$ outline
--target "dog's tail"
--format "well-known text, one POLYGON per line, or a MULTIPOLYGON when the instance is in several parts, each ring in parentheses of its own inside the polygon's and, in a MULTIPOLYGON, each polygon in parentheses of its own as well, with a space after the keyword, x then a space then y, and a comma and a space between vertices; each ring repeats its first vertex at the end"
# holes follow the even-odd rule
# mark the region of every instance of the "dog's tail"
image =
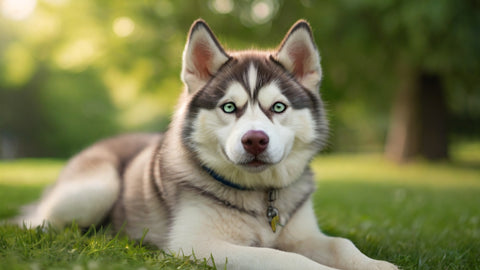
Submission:
POLYGON ((55 184, 46 190, 40 200, 23 207, 19 215, 7 222, 30 228, 38 226, 49 225, 60 228, 74 221, 81 227, 88 227, 102 221, 109 214, 120 194, 121 181, 126 167, 148 145, 159 143, 163 135, 159 134, 129 134, 103 140, 86 149, 71 159, 62 171, 55 184))

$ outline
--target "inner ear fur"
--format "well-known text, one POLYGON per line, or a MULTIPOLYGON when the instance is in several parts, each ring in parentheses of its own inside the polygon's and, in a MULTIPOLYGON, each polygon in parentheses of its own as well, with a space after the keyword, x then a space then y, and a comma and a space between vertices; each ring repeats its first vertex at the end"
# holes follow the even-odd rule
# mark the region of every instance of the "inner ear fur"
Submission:
POLYGON ((317 91, 322 77, 322 72, 320 64, 320 57, 316 46, 314 42, 312 32, 309 24, 304 20, 299 20, 290 29, 281 43, 278 50, 274 55, 274 58, 281 64, 305 87, 313 91, 317 91))
POLYGON ((191 27, 183 54, 183 64, 181 76, 182 80, 187 86, 189 92, 191 93, 196 91, 203 87, 208 81, 218 70, 222 65, 230 59, 230 56, 226 53, 205 21, 199 19, 194 22, 191 27))

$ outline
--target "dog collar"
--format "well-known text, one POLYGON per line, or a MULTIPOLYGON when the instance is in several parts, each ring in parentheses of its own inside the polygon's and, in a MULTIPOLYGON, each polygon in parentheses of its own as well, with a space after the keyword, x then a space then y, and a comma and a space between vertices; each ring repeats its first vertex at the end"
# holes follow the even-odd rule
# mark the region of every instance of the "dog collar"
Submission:
POLYGON ((202 166, 203 169, 213 178, 219 182, 229 187, 244 191, 249 190, 254 190, 251 188, 245 187, 229 181, 220 175, 218 174, 212 169, 205 166, 202 166))
MULTIPOLYGON (((276 231, 277 225, 284 226, 280 223, 280 219, 279 210, 274 206, 274 202, 277 200, 278 194, 278 189, 267 189, 267 196, 268 206, 266 216, 274 234, 276 231)), ((212 178, 225 185, 232 188, 243 191, 250 190, 250 191, 255 189, 245 187, 231 182, 215 172, 214 170, 205 166, 201 166, 212 178)))

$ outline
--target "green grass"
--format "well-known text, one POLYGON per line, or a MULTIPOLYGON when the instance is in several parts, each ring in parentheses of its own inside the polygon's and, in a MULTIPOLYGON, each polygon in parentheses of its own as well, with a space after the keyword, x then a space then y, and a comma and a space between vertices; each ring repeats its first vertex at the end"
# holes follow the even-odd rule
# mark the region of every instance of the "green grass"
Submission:
MULTIPOLYGON (((97 231, 92 227, 86 233, 82 231, 73 223, 72 226, 61 231, 51 228, 26 229, 10 225, 0 225, 0 269, 72 269, 76 270, 113 269, 211 269, 206 260, 201 260, 179 254, 175 255, 165 253, 152 246, 133 241, 122 235, 116 235, 108 228, 97 231)), ((39 198, 46 186, 54 181, 65 162, 56 160, 20 160, 12 162, 0 162, 0 220, 8 219, 18 214, 22 205, 27 204, 39 198)))
MULTIPOLYGON (((421 161, 400 166, 387 162, 379 154, 343 155, 330 155, 315 159, 312 166, 318 178, 318 191, 314 194, 315 208, 321 228, 328 234, 350 238, 364 253, 372 257, 391 261, 405 269, 480 269, 480 144, 471 144, 457 147, 452 162, 436 164, 421 161)), ((182 269, 209 269, 205 261, 179 255, 172 256, 138 242, 134 242, 123 236, 114 234, 108 229, 97 231, 93 228, 86 232, 80 232, 75 225, 60 231, 49 229, 25 229, 5 225, 0 227, 0 269, 182 269)), ((42 189, 56 177, 64 161, 46 160, 23 160, 12 162, 0 162, 0 220, 15 216, 21 205, 41 197, 42 189)))
POLYGON ((211 269, 205 260, 198 260, 194 258, 179 255, 175 256, 157 250, 151 246, 145 246, 140 243, 130 240, 124 236, 114 235, 108 229, 97 231, 93 228, 84 233, 76 226, 72 226, 60 231, 50 228, 23 229, 12 226, 0 226, 0 233, 0 269, 124 269, 211 269))

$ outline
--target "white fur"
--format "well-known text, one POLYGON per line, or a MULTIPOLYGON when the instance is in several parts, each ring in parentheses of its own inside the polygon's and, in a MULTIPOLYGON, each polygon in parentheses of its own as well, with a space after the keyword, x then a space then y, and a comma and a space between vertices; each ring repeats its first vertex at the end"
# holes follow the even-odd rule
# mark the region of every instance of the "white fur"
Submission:
POLYGON ((111 207, 118 197, 119 191, 119 182, 117 173, 114 167, 108 164, 101 164, 92 169, 88 170, 72 179, 66 181, 58 182, 51 190, 48 194, 39 204, 24 222, 27 226, 38 226, 45 222, 57 227, 62 227, 74 220, 80 227, 87 227, 93 224, 98 224, 111 208, 111 207))
POLYGON ((181 203, 180 207, 181 211, 173 224, 169 246, 171 251, 190 255, 193 251, 197 257, 208 258, 213 255, 217 267, 223 267, 226 262, 227 269, 317 269, 321 270, 334 269, 319 264, 298 254, 286 252, 270 248, 254 247, 248 247, 259 236, 268 238, 259 239, 267 246, 275 246, 279 234, 274 234, 255 218, 246 218, 238 213, 232 212, 228 213, 215 211, 216 206, 207 200, 199 204, 197 198, 187 196, 181 203))
POLYGON ((257 76, 258 72, 256 67, 252 63, 249 68, 248 73, 248 79, 250 91, 251 96, 253 96, 253 92, 254 92, 257 81, 257 76))
POLYGON ((375 269, 396 270, 396 267, 386 262, 370 259, 356 249, 350 241, 342 238, 328 237, 319 231, 310 201, 303 206, 289 223, 283 228, 281 233, 273 233, 256 219, 243 216, 236 212, 219 212, 214 204, 205 198, 200 204, 196 196, 185 195, 179 206, 180 211, 177 216, 172 227, 171 236, 168 247, 170 251, 187 255, 194 253, 196 257, 207 258, 213 257, 217 267, 224 267, 226 262, 227 269, 312 269, 325 270, 338 269, 329 267, 326 265, 334 265, 340 269, 375 269), (251 247, 252 242, 256 238, 264 247, 251 247), (268 248, 276 246, 281 250, 268 248), (263 239, 258 239, 259 235, 263 239))
POLYGON ((290 108, 288 100, 281 92, 274 81, 259 90, 258 103, 252 103, 249 99, 247 92, 240 83, 232 83, 219 103, 233 102, 239 107, 243 107, 248 102, 248 108, 238 120, 234 114, 225 114, 219 106, 216 110, 200 110, 195 123, 193 137, 198 148, 198 152, 204 162, 218 172, 239 184, 250 186, 261 184, 268 186, 280 187, 285 186, 297 179, 304 169, 305 158, 298 159, 297 154, 290 153, 297 151, 309 159, 312 154, 311 148, 302 149, 314 140, 315 124, 309 110, 294 110, 290 108), (249 173, 240 163, 244 162, 248 155, 241 142, 242 136, 250 130, 261 130, 269 136, 269 144, 262 157, 272 165, 261 172, 249 173), (274 114, 271 122, 260 107, 268 110, 274 103, 279 101, 285 103, 289 108, 281 114, 274 114), (299 149, 291 149, 296 145, 299 149))

